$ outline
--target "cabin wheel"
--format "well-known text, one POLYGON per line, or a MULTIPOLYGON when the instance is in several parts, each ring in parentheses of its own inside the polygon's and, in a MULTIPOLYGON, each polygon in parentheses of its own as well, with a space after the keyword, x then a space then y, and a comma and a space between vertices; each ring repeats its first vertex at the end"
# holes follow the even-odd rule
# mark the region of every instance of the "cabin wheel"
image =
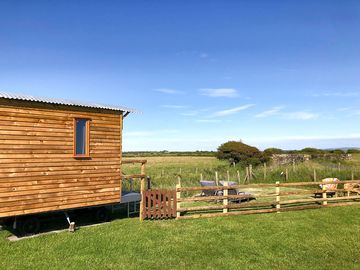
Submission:
POLYGON ((36 234, 39 232, 40 228, 40 222, 38 218, 34 217, 26 217, 20 221, 19 228, 20 232, 24 235, 31 235, 36 234))
POLYGON ((105 222, 109 221, 110 217, 110 215, 109 210, 105 207, 100 207, 95 210, 95 220, 98 222, 105 222))

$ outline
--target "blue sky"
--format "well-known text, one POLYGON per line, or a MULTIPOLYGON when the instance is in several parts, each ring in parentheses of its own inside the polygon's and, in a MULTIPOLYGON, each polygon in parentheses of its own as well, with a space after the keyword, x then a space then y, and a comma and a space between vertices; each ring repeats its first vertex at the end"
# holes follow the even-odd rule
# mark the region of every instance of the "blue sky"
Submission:
POLYGON ((293 149, 309 146, 325 148, 331 147, 360 146, 360 1, 134 1, 2 1, 0 3, 0 90, 12 92, 136 107, 142 113, 126 117, 124 132, 124 150, 215 150, 219 144, 228 140, 242 140, 263 149, 272 146, 293 149))

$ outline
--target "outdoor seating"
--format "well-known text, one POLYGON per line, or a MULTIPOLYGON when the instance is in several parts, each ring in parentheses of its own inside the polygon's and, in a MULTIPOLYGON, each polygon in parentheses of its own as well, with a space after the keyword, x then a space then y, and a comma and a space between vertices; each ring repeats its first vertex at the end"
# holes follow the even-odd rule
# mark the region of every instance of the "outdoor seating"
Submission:
MULTIPOLYGON (((319 185, 322 190, 326 190, 327 197, 332 197, 337 195, 336 191, 338 184, 326 184, 328 182, 332 182, 339 181, 339 179, 335 178, 326 178, 321 181, 324 183, 324 184, 319 185)), ((320 197, 322 197, 323 192, 315 192, 314 195, 315 198, 320 197)))
MULTIPOLYGON (((217 196, 218 191, 216 190, 210 190, 204 189, 203 191, 202 189, 201 196, 217 196)), ((215 186, 216 186, 216 182, 215 181, 207 180, 202 180, 201 182, 200 180, 200 185, 204 187, 215 186)))
MULTIPOLYGON (((248 202, 252 200, 256 200, 256 198, 252 193, 248 192, 241 191, 237 189, 233 188, 235 189, 228 189, 228 195, 249 195, 245 198, 237 198, 229 199, 229 201, 238 203, 243 202, 248 202)), ((201 196, 223 196, 223 190, 209 190, 205 189, 201 191, 201 196)), ((216 181, 210 180, 203 180, 199 182, 202 187, 216 186, 216 181)), ((218 182, 220 186, 225 186, 225 182, 228 182, 228 186, 236 186, 237 184, 236 182, 230 181, 225 181, 223 180, 218 182)))
MULTIPOLYGON (((256 198, 252 193, 248 192, 241 191, 237 189, 229 189, 228 191, 228 195, 248 195, 248 197, 244 198, 238 198, 230 199, 230 201, 239 203, 242 202, 248 202, 252 200, 256 200, 256 198)), ((222 186, 226 185, 225 184, 225 182, 228 182, 228 186, 235 186, 238 184, 235 182, 231 181, 219 181, 219 184, 222 186)), ((222 191, 219 192, 223 193, 222 191)))
POLYGON ((351 196, 353 194, 360 195, 360 184, 358 183, 346 183, 348 184, 344 184, 344 189, 347 196, 351 196))

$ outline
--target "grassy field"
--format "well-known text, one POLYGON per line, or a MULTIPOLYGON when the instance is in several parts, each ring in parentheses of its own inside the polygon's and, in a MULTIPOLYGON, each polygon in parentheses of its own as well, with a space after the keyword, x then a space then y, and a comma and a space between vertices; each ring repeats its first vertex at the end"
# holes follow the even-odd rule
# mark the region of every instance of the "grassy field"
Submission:
MULTIPOLYGON (((141 224, 137 218, 116 219, 109 223, 93 227, 82 228, 74 234, 66 232, 41 236, 12 243, 6 239, 10 232, 0 230, 0 269, 224 269, 360 269, 360 223, 359 206, 344 207, 281 213, 191 220, 145 221, 141 224)), ((155 187, 175 187, 176 175, 180 173, 183 178, 183 185, 198 185, 201 173, 205 179, 214 179, 214 172, 218 171, 221 179, 226 177, 226 171, 230 170, 231 178, 236 180, 236 171, 241 168, 232 168, 225 162, 209 157, 149 157, 147 167, 147 174, 151 176, 155 187)), ((360 158, 356 157, 353 161, 341 163, 341 172, 329 163, 319 162, 310 162, 297 165, 294 171, 289 165, 290 181, 312 181, 312 172, 315 167, 319 178, 332 176, 344 179, 351 177, 351 171, 360 176, 357 167, 360 162, 360 158)), ((280 173, 286 167, 268 167, 268 178, 263 179, 262 168, 254 170, 257 177, 253 182, 274 182, 281 179, 280 173)), ((139 172, 139 167, 130 165, 124 168, 125 173, 139 172)))
POLYGON ((182 221, 147 221, 140 223, 137 218, 115 220, 107 224, 89 228, 83 228, 73 234, 67 232, 49 235, 13 242, 6 241, 7 231, 0 231, 0 269, 359 269, 360 261, 360 243, 359 239, 360 223, 359 206, 346 207, 274 214, 268 214, 182 221))
MULTIPOLYGON (((175 187, 177 180, 177 175, 181 175, 183 180, 182 182, 183 186, 190 186, 199 185, 200 175, 202 174, 204 180, 215 180, 215 171, 219 172, 219 179, 227 179, 227 171, 229 171, 231 180, 238 182, 237 171, 240 173, 240 182, 243 183, 245 176, 245 169, 243 168, 230 166, 227 161, 220 161, 213 157, 196 157, 192 156, 186 157, 182 156, 180 157, 149 157, 143 158, 148 160, 146 167, 146 173, 152 178, 152 182, 155 187, 162 188, 171 188, 175 187)), ((255 178, 252 181, 252 183, 275 183, 276 181, 285 182, 285 176, 280 174, 288 169, 289 182, 314 181, 314 170, 316 170, 316 176, 318 181, 324 178, 331 177, 336 177, 342 180, 351 180, 353 174, 355 179, 360 179, 360 155, 354 155, 353 160, 341 162, 339 172, 338 164, 328 161, 310 161, 294 165, 284 166, 272 166, 268 165, 266 171, 266 178, 264 178, 264 170, 263 166, 254 169, 255 178)), ((127 174, 139 172, 139 165, 125 165, 122 171, 127 174)))

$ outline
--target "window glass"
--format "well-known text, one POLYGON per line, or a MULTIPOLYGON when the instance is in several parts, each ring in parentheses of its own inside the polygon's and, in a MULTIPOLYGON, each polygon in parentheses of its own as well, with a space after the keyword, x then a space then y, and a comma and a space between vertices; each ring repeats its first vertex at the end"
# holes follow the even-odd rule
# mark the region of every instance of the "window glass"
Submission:
POLYGON ((87 155, 87 120, 85 119, 76 119, 75 124, 76 135, 75 138, 75 155, 87 155))

